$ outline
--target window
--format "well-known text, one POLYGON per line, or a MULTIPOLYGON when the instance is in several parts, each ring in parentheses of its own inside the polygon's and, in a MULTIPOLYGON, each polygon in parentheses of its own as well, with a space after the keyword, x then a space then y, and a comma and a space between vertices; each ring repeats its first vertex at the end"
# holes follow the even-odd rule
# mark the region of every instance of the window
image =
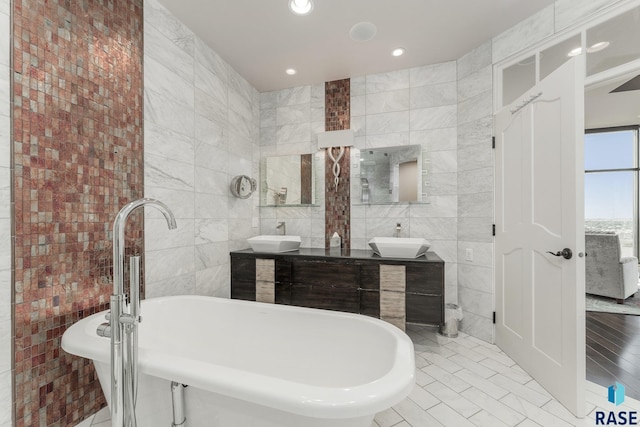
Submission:
POLYGON ((585 232, 614 232, 619 235, 622 249, 622 256, 638 256, 638 170, 638 126, 587 130, 585 137, 585 232))

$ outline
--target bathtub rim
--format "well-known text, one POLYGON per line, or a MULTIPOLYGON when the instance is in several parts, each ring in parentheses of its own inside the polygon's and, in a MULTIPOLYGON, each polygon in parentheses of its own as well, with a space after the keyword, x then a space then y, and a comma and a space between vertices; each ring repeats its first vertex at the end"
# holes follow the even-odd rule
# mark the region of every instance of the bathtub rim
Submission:
MULTIPOLYGON (((373 324, 384 329, 394 337, 396 347, 392 365, 386 373, 373 381, 350 387, 327 387, 307 384, 183 357, 140 348, 139 355, 139 367, 140 373, 182 383, 238 399, 307 417, 320 418, 355 418, 377 413, 390 407, 402 400, 410 393, 414 385, 415 365, 413 344, 405 333, 389 323, 364 315, 283 305, 279 305, 206 296, 182 295, 154 298, 143 301, 143 307, 148 304, 192 300, 207 300, 215 304, 260 305, 259 309, 309 313, 309 309, 319 316, 341 317, 373 324), (210 375, 201 375, 206 370, 210 375)), ((62 338, 62 349, 68 353, 87 358, 106 364, 110 363, 109 340, 92 333, 100 323, 105 322, 105 311, 83 318, 67 329, 62 338)))

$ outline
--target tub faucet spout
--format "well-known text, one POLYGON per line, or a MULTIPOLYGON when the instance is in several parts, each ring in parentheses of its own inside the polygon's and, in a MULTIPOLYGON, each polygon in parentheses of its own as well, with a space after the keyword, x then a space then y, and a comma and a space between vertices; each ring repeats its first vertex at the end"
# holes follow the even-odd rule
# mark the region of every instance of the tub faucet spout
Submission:
POLYGON ((148 205, 156 208, 161 211, 165 218, 169 229, 171 230, 177 227, 174 215, 168 207, 163 203, 157 200, 149 198, 141 198, 126 205, 119 211, 114 222, 113 231, 113 288, 113 295, 117 295, 123 293, 124 288, 123 283, 124 256, 125 242, 125 228, 129 215, 136 209, 142 206, 148 205))
POLYGON ((125 229, 128 217, 137 208, 147 205, 152 206, 161 211, 167 222, 169 229, 176 229, 175 217, 169 208, 163 203, 157 200, 148 198, 141 198, 126 205, 120 210, 115 219, 113 227, 113 293, 110 300, 109 328, 103 327, 98 329, 98 334, 104 336, 110 336, 111 344, 111 414, 113 427, 136 427, 135 408, 135 397, 137 393, 137 325, 140 321, 140 299, 139 256, 130 257, 130 304, 125 303, 123 272, 124 268, 125 236, 125 229))

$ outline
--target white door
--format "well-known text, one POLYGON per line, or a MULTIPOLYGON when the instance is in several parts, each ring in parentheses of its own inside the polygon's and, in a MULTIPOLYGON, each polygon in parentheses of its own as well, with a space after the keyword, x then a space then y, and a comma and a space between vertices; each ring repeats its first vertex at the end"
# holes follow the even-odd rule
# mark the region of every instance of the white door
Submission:
POLYGON ((585 416, 584 388, 585 384, 584 215, 583 200, 584 58, 578 57, 569 61, 512 104, 495 115, 496 154, 495 175, 496 214, 495 262, 496 306, 496 343, 502 349, 568 409, 578 417, 585 416), (569 248, 573 255, 568 259, 547 252, 556 252, 569 248))

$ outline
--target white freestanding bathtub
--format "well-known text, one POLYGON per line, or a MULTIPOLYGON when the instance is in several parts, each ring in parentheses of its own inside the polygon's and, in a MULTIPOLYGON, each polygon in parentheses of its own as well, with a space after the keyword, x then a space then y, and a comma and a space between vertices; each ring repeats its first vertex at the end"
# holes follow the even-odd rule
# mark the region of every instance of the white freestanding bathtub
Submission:
MULTIPOLYGON (((274 427, 359 426, 370 427, 375 414, 397 403, 407 396, 413 387, 415 366, 413 346, 406 334, 391 324, 367 316, 289 306, 198 296, 178 296, 145 300, 142 304, 142 322, 139 329, 139 384, 137 418, 139 427, 170 426, 172 421, 171 380, 186 384, 185 399, 187 427, 233 427, 237 426, 274 427)), ((96 327, 105 320, 104 312, 85 318, 72 326, 63 334, 62 347, 66 352, 93 360, 103 390, 110 403, 110 339, 97 336, 96 327)))

